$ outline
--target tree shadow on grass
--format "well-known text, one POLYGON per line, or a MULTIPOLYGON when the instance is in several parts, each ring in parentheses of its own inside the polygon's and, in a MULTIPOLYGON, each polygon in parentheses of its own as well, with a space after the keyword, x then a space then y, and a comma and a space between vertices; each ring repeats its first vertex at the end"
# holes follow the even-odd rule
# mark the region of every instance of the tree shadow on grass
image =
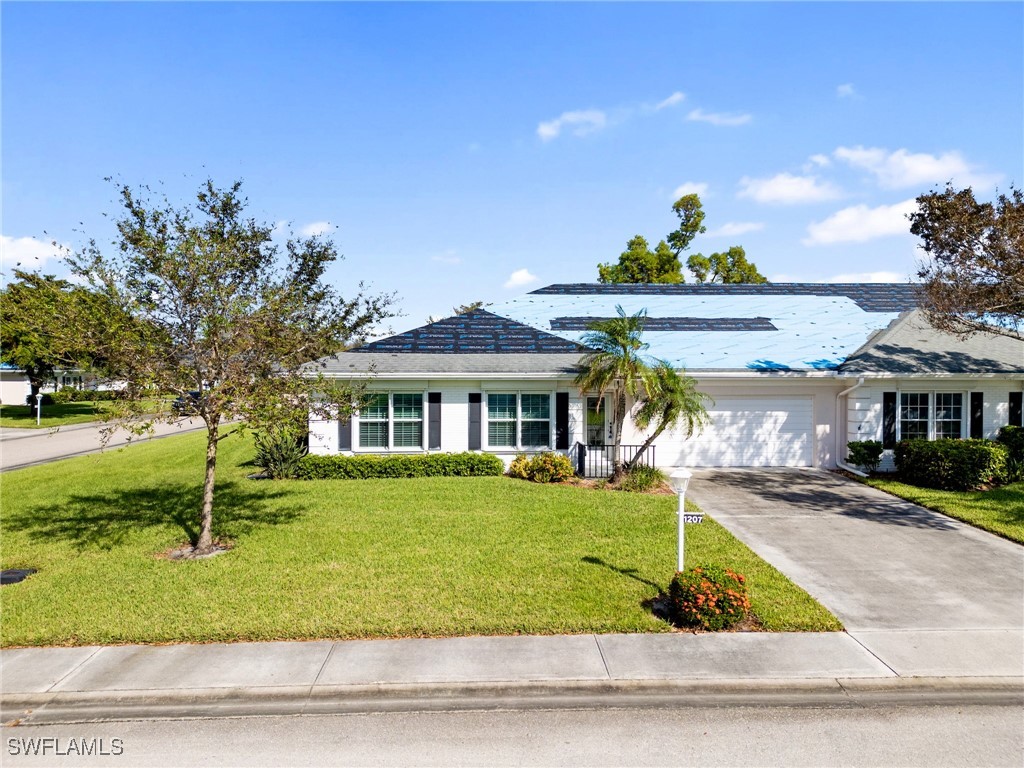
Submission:
POLYGON ((580 559, 585 563, 602 567, 627 578, 640 582, 657 590, 657 594, 651 598, 646 598, 639 602, 642 608, 657 618, 669 622, 668 600, 667 591, 662 585, 638 575, 637 568, 622 568, 611 564, 597 557, 591 556, 586 556, 580 559))
MULTIPOLYGON (((81 549, 92 548, 111 549, 123 543, 131 533, 140 529, 172 525, 179 528, 193 545, 198 540, 202 487, 189 484, 165 484, 158 486, 119 490, 103 493, 71 495, 66 501, 44 507, 36 507, 4 513, 4 527, 9 531, 26 532, 32 539, 44 541, 55 540, 72 544, 81 549)), ((289 524, 302 516, 298 505, 283 506, 274 502, 288 495, 286 491, 267 490, 263 484, 257 489, 245 484, 228 482, 217 485, 214 501, 213 520, 213 536, 237 540, 263 526, 289 524)))

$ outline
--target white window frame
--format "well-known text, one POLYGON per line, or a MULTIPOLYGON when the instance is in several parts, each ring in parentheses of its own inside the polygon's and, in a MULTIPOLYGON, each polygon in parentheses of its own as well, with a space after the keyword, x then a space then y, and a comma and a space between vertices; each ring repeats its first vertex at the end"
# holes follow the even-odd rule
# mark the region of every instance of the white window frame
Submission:
MULTIPOLYGON (((421 453, 426 451, 427 433, 428 429, 427 406, 428 396, 426 390, 407 390, 372 391, 366 394, 371 395, 387 394, 387 446, 361 446, 360 432, 361 414, 357 413, 352 416, 352 453, 421 453), (421 440, 419 446, 395 446, 395 432, 394 427, 396 423, 394 404, 394 395, 421 395, 421 440)), ((416 421, 411 419, 397 419, 398 423, 416 421)))
POLYGON ((897 442, 903 440, 901 411, 903 395, 918 394, 927 395, 928 399, 927 428, 927 440, 932 441, 937 440, 936 421, 938 395, 959 395, 961 412, 960 425, 960 435, 957 439, 964 439, 969 435, 970 423, 970 396, 969 392, 961 390, 931 390, 919 388, 909 388, 897 390, 896 437, 897 442))
MULTIPOLYGON (((554 392, 550 390, 524 390, 496 389, 492 391, 483 391, 483 398, 481 420, 481 442, 485 451, 494 452, 518 452, 522 451, 543 452, 554 450, 555 411, 554 392), (515 395, 516 410, 514 446, 491 445, 489 425, 492 420, 489 414, 489 395, 515 395), (542 446, 524 446, 522 438, 523 418, 522 399, 523 395, 547 396, 549 410, 547 443, 542 446)), ((541 419, 532 419, 529 421, 545 421, 541 419)), ((507 421, 500 419, 496 421, 507 421)))

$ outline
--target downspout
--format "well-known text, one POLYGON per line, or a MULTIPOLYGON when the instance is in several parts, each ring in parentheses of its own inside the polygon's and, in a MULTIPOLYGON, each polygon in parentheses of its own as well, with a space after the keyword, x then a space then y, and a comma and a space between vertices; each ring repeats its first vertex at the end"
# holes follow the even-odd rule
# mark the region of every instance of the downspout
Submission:
POLYGON ((854 385, 842 391, 836 395, 836 466, 860 477, 868 478, 867 474, 853 466, 846 463, 841 457, 843 454, 843 446, 840 445, 840 437, 841 431, 845 435, 845 429, 841 429, 841 425, 845 424, 847 419, 841 416, 840 407, 840 399, 846 396, 863 385, 865 380, 862 375, 854 385))

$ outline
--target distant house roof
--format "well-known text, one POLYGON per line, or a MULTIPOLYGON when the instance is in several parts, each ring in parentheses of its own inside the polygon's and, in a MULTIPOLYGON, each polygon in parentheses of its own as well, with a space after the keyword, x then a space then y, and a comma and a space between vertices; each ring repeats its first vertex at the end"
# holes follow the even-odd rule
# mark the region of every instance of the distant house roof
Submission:
POLYGON ((549 354, 581 353, 582 347, 577 343, 482 309, 478 309, 416 328, 406 332, 372 342, 352 351, 358 353, 397 352, 427 354, 516 354, 520 353, 549 354))
POLYGON ((962 338, 933 328, 919 309, 905 314, 871 339, 844 362, 840 368, 842 372, 859 373, 909 374, 1024 373, 1024 339, 1014 339, 1005 335, 980 333, 962 338))
POLYGON ((589 321, 614 316, 618 305, 630 314, 646 309, 648 319, 644 339, 649 345, 649 354, 691 371, 834 371, 874 333, 887 327, 899 314, 917 307, 916 287, 909 284, 779 284, 755 285, 689 284, 555 284, 490 307, 491 312, 578 343, 589 321))

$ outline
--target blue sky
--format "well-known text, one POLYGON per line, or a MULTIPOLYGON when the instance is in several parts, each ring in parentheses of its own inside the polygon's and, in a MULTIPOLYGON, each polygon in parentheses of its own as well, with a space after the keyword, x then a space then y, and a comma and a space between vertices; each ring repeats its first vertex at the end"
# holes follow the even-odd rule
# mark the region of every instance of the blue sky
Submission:
POLYGON ((614 261, 635 233, 655 242, 675 227, 671 204, 681 190, 701 193, 709 231, 691 249, 707 253, 738 244, 771 280, 908 279, 919 256, 903 218, 914 197, 950 179, 988 198, 1024 177, 1024 7, 1019 3, 732 4, 34 3, 5 3, 2 12, 3 264, 20 260, 59 272, 45 241, 80 246, 87 235, 109 242, 116 203, 106 175, 134 185, 159 183, 174 200, 186 201, 208 174, 220 184, 243 178, 254 216, 302 231, 328 230, 345 258, 329 275, 345 293, 364 280, 376 291, 398 291, 402 329, 472 300, 499 301, 548 283, 595 281, 597 262, 614 261))

